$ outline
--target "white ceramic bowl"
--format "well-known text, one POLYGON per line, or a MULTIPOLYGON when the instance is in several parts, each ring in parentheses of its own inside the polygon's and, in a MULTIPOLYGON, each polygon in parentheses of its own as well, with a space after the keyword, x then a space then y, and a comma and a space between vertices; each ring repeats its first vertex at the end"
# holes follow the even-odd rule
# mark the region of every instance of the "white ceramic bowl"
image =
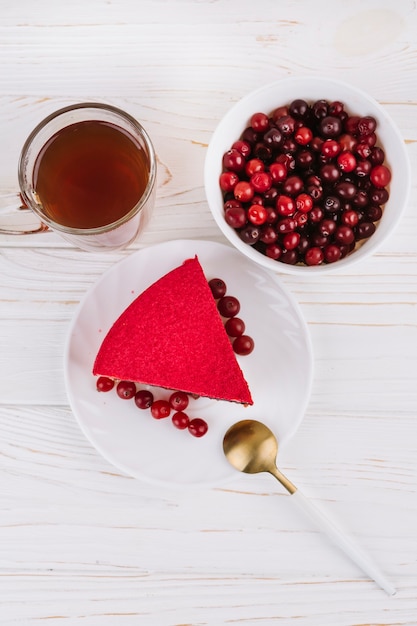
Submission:
POLYGON ((206 154, 204 175, 206 195, 210 209, 220 229, 231 243, 243 254, 262 266, 274 271, 292 274, 302 274, 307 272, 317 274, 345 269, 373 253, 392 232, 407 204, 410 188, 411 170, 404 142, 398 130, 384 108, 371 97, 359 89, 343 82, 331 79, 312 77, 292 77, 268 84, 245 96, 232 107, 219 123, 212 137, 206 154), (268 114, 281 105, 285 105, 298 98, 311 102, 322 99, 330 101, 340 100, 345 104, 345 108, 351 115, 374 116, 378 123, 377 132, 379 143, 385 151, 385 162, 391 170, 392 178, 389 189, 390 197, 385 206, 383 215, 374 234, 348 255, 337 262, 315 266, 289 265, 269 258, 241 240, 236 231, 225 222, 224 215, 222 191, 219 186, 219 177, 222 171, 222 157, 249 124, 250 117, 256 112, 261 111, 268 114))

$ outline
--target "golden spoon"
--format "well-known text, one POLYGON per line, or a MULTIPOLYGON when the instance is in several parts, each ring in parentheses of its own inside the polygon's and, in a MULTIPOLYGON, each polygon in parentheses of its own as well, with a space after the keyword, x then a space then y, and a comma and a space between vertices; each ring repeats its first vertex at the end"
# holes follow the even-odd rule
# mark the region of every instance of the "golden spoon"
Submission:
POLYGON ((223 442, 223 449, 226 457, 232 466, 238 470, 250 474, 267 472, 273 475, 291 495, 292 499, 317 526, 321 530, 325 532, 353 561, 383 589, 390 595, 394 595, 396 590, 375 565, 371 561, 367 555, 332 522, 328 519, 320 509, 303 495, 292 482, 285 477, 275 464, 278 450, 278 442, 271 430, 261 422, 253 420, 244 420, 235 424, 226 432, 223 442))

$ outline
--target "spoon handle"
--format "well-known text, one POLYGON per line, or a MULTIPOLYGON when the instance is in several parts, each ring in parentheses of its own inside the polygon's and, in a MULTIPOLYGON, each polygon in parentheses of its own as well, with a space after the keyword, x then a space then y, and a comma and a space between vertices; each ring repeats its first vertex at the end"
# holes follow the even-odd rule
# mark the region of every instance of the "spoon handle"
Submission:
POLYGON ((396 590, 390 582, 385 577, 379 569, 362 550, 331 521, 326 516, 317 506, 297 489, 290 497, 298 506, 316 525, 321 530, 328 535, 330 539, 346 553, 351 559, 355 563, 369 576, 389 595, 395 595, 396 590))

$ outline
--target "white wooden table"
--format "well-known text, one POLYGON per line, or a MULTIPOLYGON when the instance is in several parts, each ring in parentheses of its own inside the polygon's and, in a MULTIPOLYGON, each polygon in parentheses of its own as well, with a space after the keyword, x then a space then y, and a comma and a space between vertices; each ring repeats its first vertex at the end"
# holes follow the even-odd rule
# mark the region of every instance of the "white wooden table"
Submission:
POLYGON ((0 625, 7 626, 40 624, 78 626, 276 624, 304 626, 417 625, 417 233, 417 8, 412 0, 327 1, 157 0, 75 0, 65 3, 49 0, 0 0, 0 195, 17 192, 17 160, 23 140, 38 121, 61 106, 83 100, 98 100, 122 107, 142 122, 154 141, 160 167, 154 216, 143 238, 124 252, 102 255, 75 250, 52 233, 24 237, 0 236, 0 625), (203 489, 196 493, 153 487, 122 474, 99 455, 80 430, 69 408, 63 377, 63 351, 71 319, 82 296, 110 266, 136 249, 181 237, 225 242, 209 211, 203 188, 203 162, 211 132, 232 103, 254 88, 283 76, 323 74, 343 79, 367 90, 393 117, 407 145, 414 176, 410 203, 398 228, 376 254, 347 273, 312 279, 282 276, 282 281, 297 299, 308 324, 314 348, 315 372, 310 403, 301 427, 281 453, 280 464, 296 484, 330 511, 373 557, 399 590, 393 599, 383 593, 299 515, 280 486, 267 476, 243 476, 229 488, 203 489))

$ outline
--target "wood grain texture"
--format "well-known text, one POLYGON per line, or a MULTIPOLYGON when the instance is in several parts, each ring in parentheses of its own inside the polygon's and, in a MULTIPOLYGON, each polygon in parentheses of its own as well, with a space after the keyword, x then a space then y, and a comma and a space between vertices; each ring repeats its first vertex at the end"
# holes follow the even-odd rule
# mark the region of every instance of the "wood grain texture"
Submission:
POLYGON ((51 232, 26 237, 0 236, 0 626, 83 626, 295 625, 300 626, 417 626, 417 418, 417 123, 417 8, 412 0, 333 1, 294 0, 246 2, 239 0, 76 0, 65 4, 49 0, 0 2, 0 197, 17 192, 16 165, 22 143, 34 126, 53 110, 78 100, 104 101, 125 109, 143 123, 155 143, 159 166, 156 208, 146 232, 128 251, 106 254, 79 252, 51 232), (413 171, 411 200, 397 229, 374 256, 347 272, 314 279, 282 275, 282 282, 293 293, 309 326, 315 357, 313 388, 306 415, 295 437, 280 451, 280 466, 305 493, 322 505, 363 545, 399 589, 395 598, 388 598, 302 518, 280 486, 267 476, 240 476, 222 488, 194 491, 152 487, 123 474, 103 459, 82 434, 68 405, 63 376, 63 353, 70 323, 82 298, 106 270, 135 250, 172 239, 205 239, 226 243, 207 208, 203 183, 204 158, 212 131, 233 102, 260 85, 288 75, 323 75, 344 79, 364 89, 385 106, 405 140, 413 171))

